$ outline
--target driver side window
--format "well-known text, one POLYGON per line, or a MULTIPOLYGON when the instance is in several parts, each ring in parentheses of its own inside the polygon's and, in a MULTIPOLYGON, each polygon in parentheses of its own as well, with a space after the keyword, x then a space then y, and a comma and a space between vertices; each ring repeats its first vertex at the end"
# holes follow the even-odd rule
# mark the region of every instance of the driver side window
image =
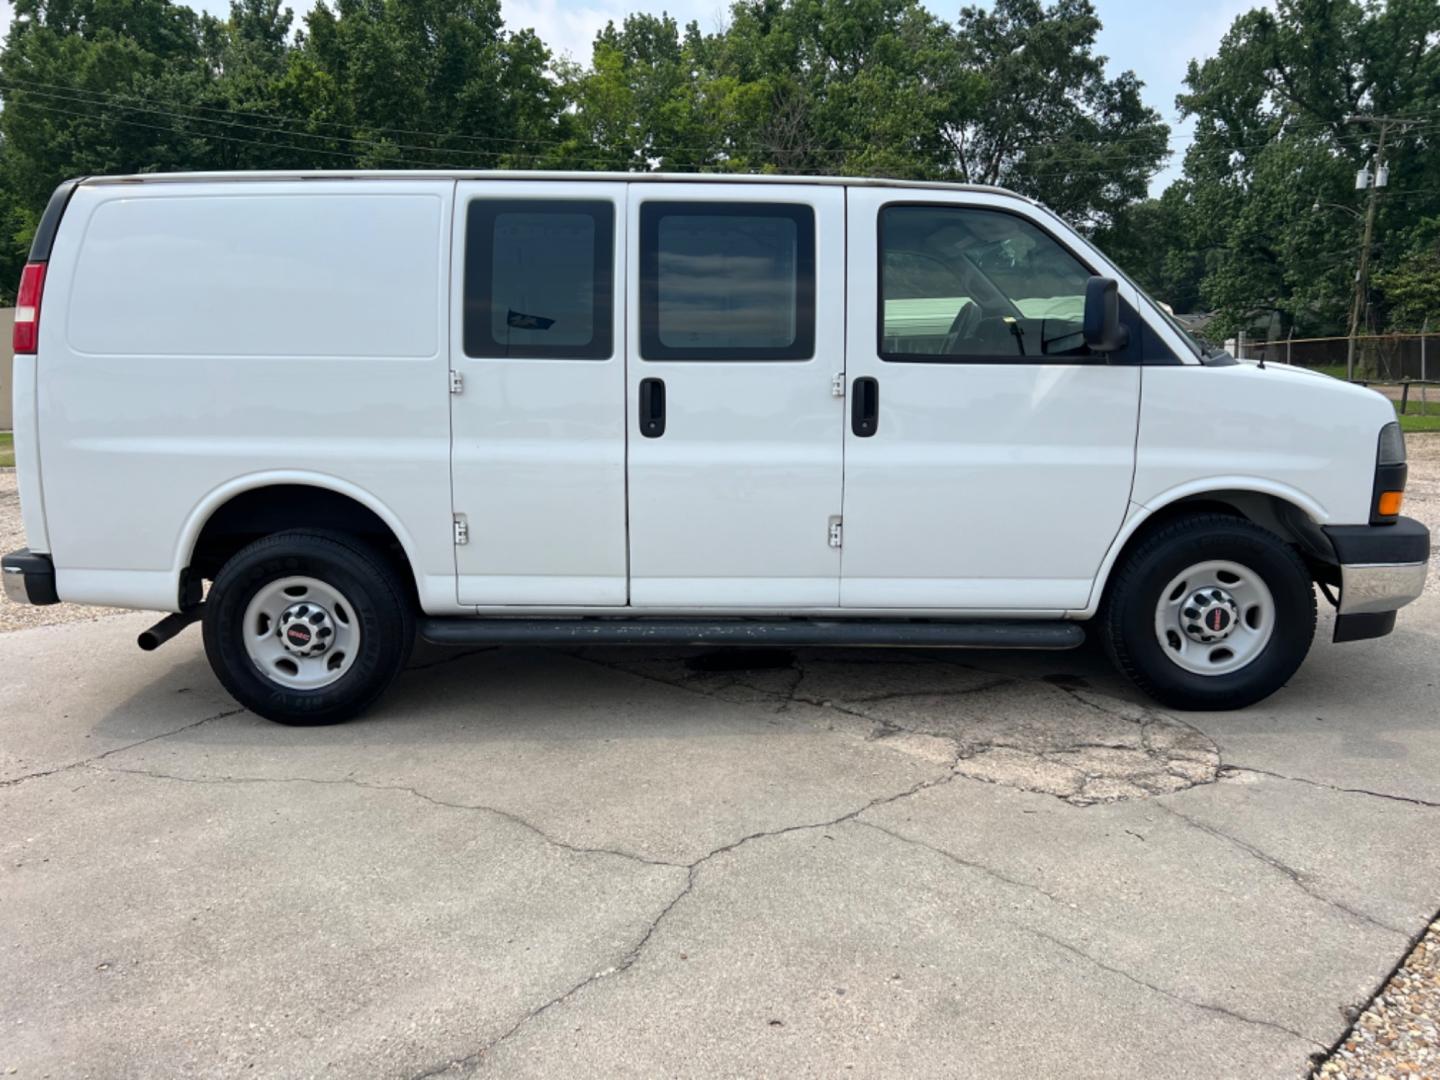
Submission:
POLYGON ((1082 338, 1084 299, 1090 271, 1046 232, 1016 214, 977 208, 894 205, 881 209, 879 225, 881 322, 878 347, 882 359, 904 362, 1036 362, 1083 359, 1091 355, 1082 338))

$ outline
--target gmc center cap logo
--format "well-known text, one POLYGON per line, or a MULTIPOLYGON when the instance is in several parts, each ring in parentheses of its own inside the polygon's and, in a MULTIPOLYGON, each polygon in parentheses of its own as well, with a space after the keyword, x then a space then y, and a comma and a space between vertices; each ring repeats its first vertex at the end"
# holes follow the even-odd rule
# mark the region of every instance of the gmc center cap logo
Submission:
POLYGON ((286 637, 291 644, 300 647, 307 646, 311 641, 313 635, 307 626, 298 623, 290 625, 286 630, 286 637))
POLYGON ((1216 607, 1206 613, 1204 618, 1208 628, 1215 633, 1220 633, 1229 625, 1231 618, 1228 612, 1222 608, 1216 607))

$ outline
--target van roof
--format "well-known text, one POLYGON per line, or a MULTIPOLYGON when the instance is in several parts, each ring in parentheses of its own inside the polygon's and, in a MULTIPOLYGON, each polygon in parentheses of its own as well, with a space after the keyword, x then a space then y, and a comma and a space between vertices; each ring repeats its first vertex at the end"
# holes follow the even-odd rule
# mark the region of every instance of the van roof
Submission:
POLYGON ((793 184, 942 190, 992 193, 1034 202, 1027 197, 998 186, 862 177, 759 174, 494 170, 299 170, 295 171, 254 171, 159 173, 86 177, 83 184, 155 183, 209 181, 239 182, 244 181, 427 179, 490 180, 602 181, 636 183, 688 183, 793 184))

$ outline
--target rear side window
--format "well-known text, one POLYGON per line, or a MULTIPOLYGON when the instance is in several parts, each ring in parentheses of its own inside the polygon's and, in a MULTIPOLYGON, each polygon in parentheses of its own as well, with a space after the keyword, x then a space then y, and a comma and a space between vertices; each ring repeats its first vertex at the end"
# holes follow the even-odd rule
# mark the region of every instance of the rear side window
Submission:
POLYGON ((612 355, 614 208, 609 201, 515 200, 474 200, 467 208, 463 332, 465 354, 472 357, 573 358, 603 359, 612 355))
POLYGON ((640 317, 641 357, 648 360, 808 360, 814 353, 815 287, 815 226, 811 207, 785 204, 654 202, 641 204, 641 278, 640 317))

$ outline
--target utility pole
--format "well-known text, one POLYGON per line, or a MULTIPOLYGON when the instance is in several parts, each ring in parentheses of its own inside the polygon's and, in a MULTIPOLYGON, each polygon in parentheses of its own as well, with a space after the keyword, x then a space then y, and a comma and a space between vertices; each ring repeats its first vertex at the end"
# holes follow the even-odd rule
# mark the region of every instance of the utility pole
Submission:
POLYGON ((1392 126, 1405 127, 1406 121, 1391 117, 1354 115, 1346 118, 1346 124, 1379 124, 1378 141, 1373 161, 1374 169, 1362 167, 1357 174, 1356 183, 1357 189, 1368 188, 1368 201, 1350 321, 1347 350, 1347 379, 1353 381, 1355 360, 1356 338, 1369 306, 1369 269, 1379 191, 1388 184, 1388 166, 1384 157, 1387 137, 1392 126))

